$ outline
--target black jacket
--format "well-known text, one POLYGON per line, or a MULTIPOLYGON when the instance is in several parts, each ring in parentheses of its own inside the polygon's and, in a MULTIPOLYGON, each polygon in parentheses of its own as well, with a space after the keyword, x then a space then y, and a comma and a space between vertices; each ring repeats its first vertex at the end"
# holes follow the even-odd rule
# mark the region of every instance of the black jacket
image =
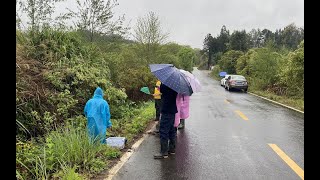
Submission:
POLYGON ((161 113, 172 114, 174 114, 178 112, 177 110, 176 103, 177 92, 168 87, 162 83, 161 82, 160 88, 162 103, 162 108, 161 113))

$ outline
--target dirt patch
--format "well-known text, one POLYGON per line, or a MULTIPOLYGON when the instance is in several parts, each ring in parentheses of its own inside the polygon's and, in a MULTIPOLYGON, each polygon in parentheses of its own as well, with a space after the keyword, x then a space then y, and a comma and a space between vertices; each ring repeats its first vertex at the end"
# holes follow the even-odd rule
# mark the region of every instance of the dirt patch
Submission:
POLYGON ((44 79, 44 73, 48 70, 47 67, 40 62, 36 60, 23 56, 23 49, 21 46, 17 46, 16 51, 16 81, 17 97, 23 99, 23 101, 29 101, 38 100, 39 104, 40 107, 42 105, 41 104, 45 103, 47 99, 47 95, 49 94, 49 89, 46 87, 49 87, 49 83, 45 80, 44 79))

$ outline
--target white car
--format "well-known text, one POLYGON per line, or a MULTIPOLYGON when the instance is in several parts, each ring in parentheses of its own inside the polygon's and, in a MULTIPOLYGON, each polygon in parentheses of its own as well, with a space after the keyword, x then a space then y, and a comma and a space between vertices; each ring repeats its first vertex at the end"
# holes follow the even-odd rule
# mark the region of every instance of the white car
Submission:
POLYGON ((221 86, 225 87, 225 83, 227 79, 230 75, 225 75, 225 77, 221 79, 220 84, 221 86))

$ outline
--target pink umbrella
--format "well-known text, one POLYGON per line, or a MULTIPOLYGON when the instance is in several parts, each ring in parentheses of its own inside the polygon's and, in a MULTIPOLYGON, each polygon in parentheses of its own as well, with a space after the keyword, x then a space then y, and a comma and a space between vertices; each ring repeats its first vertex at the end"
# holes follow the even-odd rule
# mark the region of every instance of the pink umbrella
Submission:
POLYGON ((194 93, 196 92, 200 92, 201 90, 201 85, 199 81, 194 75, 189 72, 182 69, 179 69, 185 76, 188 81, 189 82, 194 93))

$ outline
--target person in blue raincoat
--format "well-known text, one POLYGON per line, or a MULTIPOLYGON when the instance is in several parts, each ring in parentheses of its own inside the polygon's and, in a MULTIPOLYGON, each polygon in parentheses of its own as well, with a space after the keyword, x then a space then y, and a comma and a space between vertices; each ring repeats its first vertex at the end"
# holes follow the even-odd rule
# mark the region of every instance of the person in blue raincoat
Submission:
POLYGON ((101 143, 105 144, 106 142, 106 134, 107 128, 111 127, 112 125, 111 121, 110 120, 111 115, 110 114, 109 106, 106 100, 103 99, 103 90, 99 87, 95 90, 93 98, 87 101, 87 102, 84 109, 84 113, 87 119, 87 127, 89 135, 89 137, 93 139, 95 138, 99 138, 101 143))

